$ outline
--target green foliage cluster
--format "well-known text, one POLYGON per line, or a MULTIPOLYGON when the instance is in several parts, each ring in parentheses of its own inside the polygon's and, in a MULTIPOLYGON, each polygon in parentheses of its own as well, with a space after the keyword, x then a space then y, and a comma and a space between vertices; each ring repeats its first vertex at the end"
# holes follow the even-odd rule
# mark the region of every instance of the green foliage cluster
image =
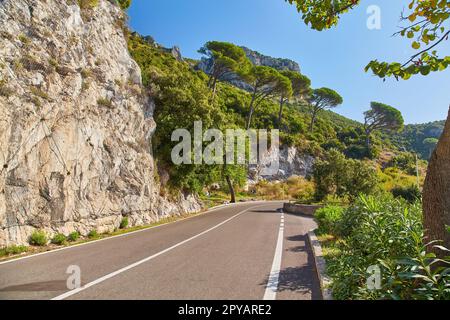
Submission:
POLYGON ((218 84, 220 88, 217 98, 213 99, 208 86, 208 77, 202 71, 194 71, 189 64, 178 61, 171 55, 150 44, 138 35, 131 35, 129 39, 129 48, 134 58, 141 67, 144 85, 148 87, 154 98, 157 107, 155 111, 154 118, 159 128, 153 138, 154 151, 161 167, 168 171, 171 177, 170 187, 186 190, 200 192, 205 185, 223 181, 222 176, 227 173, 238 184, 243 184, 246 176, 244 168, 240 166, 230 166, 224 167, 216 165, 173 165, 171 158, 172 149, 178 142, 171 142, 171 135, 177 129, 186 129, 194 136, 194 121, 202 121, 204 130, 209 129, 228 129, 243 127, 244 120, 238 116, 234 110, 229 110, 227 106, 232 105, 235 109, 240 108, 244 109, 249 98, 242 92, 230 89, 230 85, 218 84))
POLYGON ((266 200, 270 200, 289 199, 296 200, 303 203, 310 203, 314 200, 315 186, 313 182, 302 177, 293 176, 284 182, 276 182, 260 181, 256 184, 250 187, 249 194, 259 197, 266 200))
POLYGON ((323 160, 316 161, 314 168, 314 180, 316 184, 316 200, 322 200, 328 195, 357 197, 360 193, 369 194, 374 192, 378 183, 376 171, 370 163, 365 162, 352 159, 348 159, 335 148, 326 153, 323 160))
MULTIPOLYGON (((404 24, 402 28, 397 34, 410 40, 412 49, 415 50, 410 59, 403 63, 397 62, 380 62, 377 60, 372 60, 365 68, 366 71, 370 70, 376 75, 382 78, 391 77, 407 80, 414 75, 420 74, 425 76, 433 72, 441 71, 447 69, 450 63, 450 56, 439 56, 436 48, 447 39, 450 33, 446 23, 450 16, 449 10, 450 4, 447 0, 410 0, 408 10, 402 13, 402 21, 404 24)), ((303 21, 312 28, 320 31, 331 27, 337 25, 340 15, 361 4, 361 0, 285 0, 296 5, 297 9, 302 15, 303 21)))
POLYGON ((396 187, 391 191, 394 197, 397 198, 402 198, 411 203, 421 200, 422 194, 420 190, 417 185, 412 185, 404 187, 400 186, 396 187))
POLYGON ((128 227, 129 223, 128 217, 123 217, 120 223, 120 229, 126 229, 128 227))
POLYGON ((29 242, 31 245, 38 246, 45 246, 48 242, 48 238, 46 232, 42 230, 35 230, 30 237, 29 242))
MULTIPOLYGON (((328 151, 336 149, 347 157, 358 160, 377 157, 384 142, 384 147, 389 147, 378 132, 373 133, 371 151, 366 148, 366 133, 362 124, 348 119, 328 110, 322 110, 316 120, 312 133, 310 126, 312 118, 310 105, 307 100, 311 93, 310 82, 307 77, 287 71, 280 72, 266 67, 239 68, 236 72, 258 89, 252 93, 237 88, 226 82, 215 81, 215 76, 219 81, 224 74, 237 68, 235 64, 223 55, 235 56, 237 60, 242 59, 242 49, 228 43, 209 42, 200 50, 208 56, 216 57, 221 62, 214 75, 209 76, 193 67, 194 61, 187 62, 179 61, 166 51, 140 35, 134 33, 129 35, 128 41, 129 51, 140 66, 142 71, 143 82, 153 96, 157 107, 154 114, 158 129, 153 137, 154 153, 158 161, 158 167, 170 175, 169 189, 201 192, 204 187, 216 182, 227 188, 224 177, 230 176, 236 186, 244 185, 247 175, 246 166, 190 165, 173 165, 170 154, 177 143, 170 140, 173 131, 180 128, 187 129, 193 136, 194 122, 202 120, 204 129, 243 129, 249 124, 249 112, 253 108, 251 128, 281 129, 281 144, 296 147, 301 153, 308 154, 321 158, 327 156, 328 151), (297 95, 296 99, 289 99, 289 95, 297 95), (267 86, 273 86, 271 91, 266 91, 267 86), (290 86, 283 84, 290 81, 290 86)), ((339 168, 346 177, 344 182, 338 182, 337 190, 333 192, 333 186, 325 186, 332 181, 329 177, 319 179, 321 187, 318 198, 331 194, 356 196, 360 192, 370 192, 376 182, 372 169, 366 162, 352 161, 344 158, 344 167, 339 168)), ((323 88, 316 91, 329 97, 330 103, 327 107, 341 103, 342 99, 337 93, 330 89, 323 88)))
POLYGON ((338 253, 328 258, 327 274, 333 279, 332 287, 334 299, 422 299, 426 300, 435 299, 450 299, 450 268, 450 259, 444 260, 437 259, 435 255, 426 252, 423 241, 422 210, 419 202, 411 204, 386 194, 377 197, 369 196, 361 196, 352 206, 340 212, 333 207, 326 208, 319 212, 319 223, 322 231, 330 233, 338 239, 337 245, 338 253), (372 274, 369 268, 376 266, 381 270, 381 288, 377 290, 371 290, 367 285, 367 281, 372 274))
POLYGON ((131 5, 132 0, 117 0, 118 3, 123 10, 124 10, 128 9, 131 5))
POLYGON ((0 257, 5 256, 15 255, 27 252, 29 248, 26 246, 21 246, 13 245, 4 248, 0 248, 0 257))
POLYGON ((97 230, 91 230, 88 235, 88 238, 91 239, 96 239, 100 236, 99 235, 97 230))
POLYGON ((419 154, 422 159, 429 159, 432 151, 433 151, 438 139, 441 135, 444 129, 445 121, 430 122, 432 123, 420 124, 406 125, 402 132, 393 134, 389 138, 394 145, 399 148, 406 148, 406 150, 419 154))
POLYGON ((80 238, 80 233, 76 231, 73 232, 68 235, 67 240, 70 242, 75 242, 79 240, 80 238))
POLYGON ((315 214, 315 217, 318 223, 320 228, 319 233, 330 234, 339 234, 339 224, 342 219, 343 214, 345 209, 343 207, 334 205, 329 205, 325 207, 317 210, 315 214))
POLYGON ((98 5, 98 1, 100 0, 77 0, 78 2, 78 4, 82 10, 85 9, 90 9, 94 8, 98 5))
POLYGON ((56 245, 64 245, 67 241, 67 237, 63 234, 57 234, 52 238, 51 242, 56 245))

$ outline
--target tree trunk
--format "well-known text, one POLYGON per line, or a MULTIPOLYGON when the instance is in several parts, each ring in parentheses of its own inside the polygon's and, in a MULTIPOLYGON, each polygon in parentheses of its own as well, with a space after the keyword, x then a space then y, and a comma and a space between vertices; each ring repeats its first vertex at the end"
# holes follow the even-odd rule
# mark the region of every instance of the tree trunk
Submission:
POLYGON ((284 102, 284 98, 282 95, 280 102, 279 114, 278 119, 278 127, 281 131, 282 121, 283 112, 284 102))
POLYGON ((214 98, 216 94, 217 90, 217 78, 215 78, 212 85, 213 97, 214 98))
POLYGON ((227 174, 226 176, 226 180, 230 190, 231 199, 231 203, 236 203, 236 197, 234 187, 230 178, 227 174))
POLYGON ((310 126, 310 133, 313 133, 314 131, 314 126, 317 114, 314 112, 312 115, 310 126))
POLYGON ((255 98, 253 95, 252 100, 250 104, 250 109, 248 119, 247 126, 247 130, 249 130, 251 125, 252 118, 254 110, 254 104, 255 98))
MULTIPOLYGON (((425 244, 437 240, 442 240, 447 248, 450 248, 450 234, 447 230, 446 226, 450 226, 450 109, 444 131, 440 139, 438 144, 431 157, 423 192, 423 206, 425 235, 426 235, 425 244)), ((435 252, 440 256, 447 255, 442 252, 435 252)))
POLYGON ((371 137, 370 139, 371 132, 367 131, 366 132, 366 146, 369 153, 371 153, 371 137))

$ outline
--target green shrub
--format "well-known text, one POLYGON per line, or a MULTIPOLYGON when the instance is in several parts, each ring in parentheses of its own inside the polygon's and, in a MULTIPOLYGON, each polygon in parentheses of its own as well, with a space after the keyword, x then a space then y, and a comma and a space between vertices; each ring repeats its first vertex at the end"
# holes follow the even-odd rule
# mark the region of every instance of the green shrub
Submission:
POLYGON ((30 237, 29 242, 31 245, 38 246, 45 246, 48 242, 48 240, 46 232, 42 230, 35 230, 30 237))
POLYGON ((54 244, 58 245, 62 245, 66 243, 67 239, 65 235, 63 234, 59 234, 55 235, 51 241, 54 244))
POLYGON ((325 154, 325 159, 316 161, 314 168, 314 177, 317 187, 315 196, 317 200, 322 200, 328 195, 336 195, 340 197, 345 196, 357 197, 361 193, 368 194, 373 193, 378 182, 376 170, 367 162, 351 159, 347 159, 342 153, 335 149, 333 149, 325 154))
POLYGON ((344 208, 339 206, 330 205, 316 211, 315 217, 319 225, 319 232, 321 233, 338 234, 338 230, 340 221, 341 221, 344 210, 344 208))
POLYGON ((118 3, 123 10, 125 10, 129 8, 131 4, 131 0, 117 0, 118 3))
POLYGON ((128 227, 129 223, 128 217, 123 217, 120 223, 120 229, 126 229, 128 227))
POLYGON ((11 246, 3 248, 0 249, 0 256, 6 256, 20 254, 28 251, 29 248, 26 246, 20 246, 14 245, 12 246, 11 246))
POLYGON ((73 242, 77 242, 75 241, 79 240, 80 236, 79 232, 75 231, 75 232, 70 233, 68 237, 67 236, 68 241, 73 242))
POLYGON ((94 8, 98 5, 98 1, 100 0, 78 0, 78 3, 81 9, 90 9, 94 8))
POLYGON ((421 199, 422 195, 421 191, 420 190, 416 185, 411 185, 413 186, 403 187, 396 187, 392 189, 392 193, 395 198, 400 198, 400 197, 406 200, 411 203, 413 203, 421 199))
POLYGON ((99 235, 97 231, 95 230, 93 230, 89 232, 88 237, 90 239, 95 239, 99 237, 99 235))
MULTIPOLYGON (((420 292, 425 290, 435 298, 440 299, 444 293, 438 290, 448 278, 443 269, 438 270, 433 283, 421 276, 422 272, 426 269, 426 265, 432 263, 433 256, 424 254, 423 239, 422 210, 419 202, 411 204, 402 199, 394 199, 389 193, 375 197, 371 196, 360 196, 354 204, 343 212, 338 228, 340 237, 339 246, 340 255, 328 260, 327 272, 333 281, 332 286, 334 297, 338 299, 421 299, 420 292), (369 276, 368 268, 372 266, 377 266, 381 269, 382 285, 380 290, 370 291, 365 284, 369 276)), ((425 275, 432 278, 430 274, 425 275)))

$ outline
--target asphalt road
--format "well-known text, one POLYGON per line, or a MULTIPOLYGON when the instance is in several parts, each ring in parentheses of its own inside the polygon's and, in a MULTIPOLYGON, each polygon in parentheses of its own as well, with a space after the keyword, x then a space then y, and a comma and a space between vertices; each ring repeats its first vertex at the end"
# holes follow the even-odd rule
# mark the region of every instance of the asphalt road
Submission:
POLYGON ((321 299, 320 289, 311 252, 307 240, 307 232, 314 227, 313 219, 281 213, 282 202, 257 202, 231 205, 185 220, 163 226, 66 249, 5 263, 0 263, 0 299, 153 299, 157 300, 188 299, 221 299, 258 300, 263 299, 298 300, 321 299), (80 272, 81 288, 68 287, 67 282, 74 284, 75 273, 67 273, 69 267, 80 272))

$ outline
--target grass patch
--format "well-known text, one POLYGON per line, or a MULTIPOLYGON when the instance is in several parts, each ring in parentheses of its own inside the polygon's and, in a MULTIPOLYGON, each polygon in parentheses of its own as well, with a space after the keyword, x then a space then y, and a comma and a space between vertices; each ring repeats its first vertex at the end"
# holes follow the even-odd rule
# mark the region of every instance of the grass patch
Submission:
POLYGON ((36 87, 31 87, 30 90, 32 94, 36 97, 46 100, 50 99, 49 98, 48 94, 42 90, 36 87))
POLYGON ((112 106, 112 102, 109 100, 105 98, 101 98, 97 100, 97 104, 100 106, 106 107, 110 107, 112 106))
POLYGON ((120 229, 126 229, 128 227, 129 223, 129 221, 127 217, 123 217, 125 218, 122 218, 120 225, 120 229))
POLYGON ((29 248, 26 246, 18 246, 14 245, 12 246, 11 246, 0 249, 0 257, 3 257, 8 256, 21 254, 27 252, 29 248))
POLYGON ((98 234, 97 230, 93 230, 91 231, 90 231, 88 235, 88 239, 97 239, 99 238, 99 234, 98 234))

